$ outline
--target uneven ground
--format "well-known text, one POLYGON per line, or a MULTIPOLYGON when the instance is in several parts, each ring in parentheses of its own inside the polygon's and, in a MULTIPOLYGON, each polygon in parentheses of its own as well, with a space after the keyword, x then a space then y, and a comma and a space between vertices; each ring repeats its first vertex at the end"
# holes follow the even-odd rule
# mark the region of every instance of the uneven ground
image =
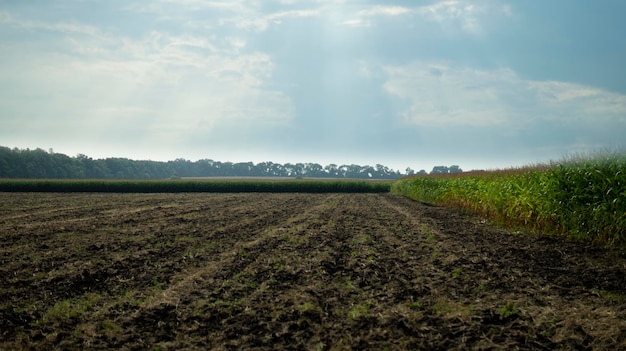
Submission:
POLYGON ((506 230, 493 227, 476 217, 448 208, 430 207, 399 196, 378 194, 0 194, 0 349, 218 349, 297 349, 320 350, 351 349, 426 349, 430 350, 485 349, 626 349, 626 252, 506 230))

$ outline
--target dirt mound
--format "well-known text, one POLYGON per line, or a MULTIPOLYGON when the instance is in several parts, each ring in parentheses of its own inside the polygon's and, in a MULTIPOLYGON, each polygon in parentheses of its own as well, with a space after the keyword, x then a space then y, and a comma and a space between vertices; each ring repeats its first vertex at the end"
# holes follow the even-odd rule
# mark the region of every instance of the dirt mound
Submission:
POLYGON ((626 252, 514 231, 491 226, 479 218, 453 209, 424 205, 402 197, 383 194, 0 194, 0 349, 82 348, 141 349, 432 349, 626 349, 626 252))

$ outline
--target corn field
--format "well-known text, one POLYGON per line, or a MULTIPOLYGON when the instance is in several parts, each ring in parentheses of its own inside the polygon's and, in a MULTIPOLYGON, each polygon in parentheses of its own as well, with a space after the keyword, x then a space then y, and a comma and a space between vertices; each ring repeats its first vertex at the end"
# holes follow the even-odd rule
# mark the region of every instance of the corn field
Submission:
POLYGON ((607 154, 588 158, 582 157, 570 158, 559 162, 518 169, 471 174, 458 177, 439 177, 425 176, 403 179, 392 184, 392 192, 405 195, 420 201, 465 208, 505 224, 522 226, 536 230, 565 235, 580 239, 589 239, 609 245, 626 245, 626 154, 607 154))
POLYGON ((68 180, 52 179, 48 180, 0 179, 0 192, 93 192, 116 193, 167 193, 200 192, 222 193, 245 192, 273 192, 282 193, 286 192, 305 193, 373 193, 390 192, 391 181, 330 180, 311 180, 307 179, 277 180, 266 179, 262 180, 245 179, 241 180, 209 179, 135 180, 68 180))

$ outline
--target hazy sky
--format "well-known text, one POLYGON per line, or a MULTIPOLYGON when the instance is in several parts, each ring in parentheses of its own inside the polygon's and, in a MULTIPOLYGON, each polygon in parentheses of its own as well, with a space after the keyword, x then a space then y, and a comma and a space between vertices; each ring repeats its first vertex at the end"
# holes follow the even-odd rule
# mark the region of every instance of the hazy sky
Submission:
POLYGON ((0 146, 52 149, 73 156, 80 153, 96 158, 114 156, 158 160, 210 158, 221 161, 350 163, 431 170, 434 165, 459 165, 464 169, 504 167, 560 158, 578 152, 623 147, 626 134, 626 0, 479 1, 459 0, 427 1, 374 1, 322 0, 312 1, 104 0, 0 0, 0 146))

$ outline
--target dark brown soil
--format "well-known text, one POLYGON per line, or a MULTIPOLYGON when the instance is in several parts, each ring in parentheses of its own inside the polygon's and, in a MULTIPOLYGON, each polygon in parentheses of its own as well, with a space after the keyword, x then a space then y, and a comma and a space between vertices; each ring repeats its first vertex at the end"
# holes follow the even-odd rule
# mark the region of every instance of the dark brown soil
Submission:
POLYGON ((626 349, 626 251, 494 227, 478 217, 449 208, 433 207, 398 196, 381 194, 0 194, 0 350, 29 349, 214 349, 393 350, 538 349, 613 350, 626 349))

